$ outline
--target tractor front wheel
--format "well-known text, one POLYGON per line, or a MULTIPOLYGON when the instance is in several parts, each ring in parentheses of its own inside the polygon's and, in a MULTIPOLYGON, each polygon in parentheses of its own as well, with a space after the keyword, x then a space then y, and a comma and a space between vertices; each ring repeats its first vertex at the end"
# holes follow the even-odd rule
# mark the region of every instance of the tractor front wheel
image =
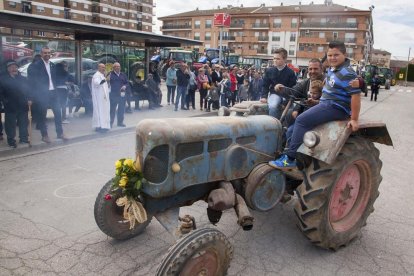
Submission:
POLYGON ((115 239, 120 240, 124 240, 129 239, 138 235, 142 233, 151 221, 152 217, 150 214, 147 214, 147 220, 141 224, 136 224, 133 229, 129 229, 130 225, 128 220, 127 222, 123 217, 123 207, 119 207, 116 203, 117 199, 123 196, 121 190, 119 189, 111 193, 113 181, 109 180, 103 187, 97 197, 95 202, 94 211, 95 220, 100 230, 109 236, 115 239))
POLYGON ((358 137, 351 137, 347 141, 334 163, 329 165, 314 159, 311 165, 305 170, 306 176, 303 183, 297 188, 298 201, 295 205, 295 210, 298 220, 298 227, 311 242, 321 247, 336 250, 341 246, 345 246, 360 233, 361 228, 365 226, 367 218, 374 210, 373 205, 379 194, 378 188, 382 178, 380 174, 382 163, 379 158, 379 152, 371 141, 358 137))
POLYGON ((232 246, 224 234, 217 230, 212 228, 201 228, 193 231, 182 238, 170 248, 167 254, 163 259, 156 273, 157 276, 171 276, 175 275, 186 276, 200 275, 211 276, 217 276, 226 275, 231 260, 233 256, 233 250, 232 246))

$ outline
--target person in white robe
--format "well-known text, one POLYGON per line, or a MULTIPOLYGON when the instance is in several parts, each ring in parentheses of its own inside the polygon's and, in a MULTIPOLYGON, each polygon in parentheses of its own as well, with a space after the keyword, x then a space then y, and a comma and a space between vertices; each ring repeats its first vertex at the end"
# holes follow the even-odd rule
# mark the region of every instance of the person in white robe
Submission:
POLYGON ((93 105, 93 109, 92 126, 96 131, 101 132, 107 132, 110 128, 110 107, 109 90, 108 83, 105 77, 105 64, 98 64, 98 71, 93 75, 92 82, 92 90, 91 92, 93 105))

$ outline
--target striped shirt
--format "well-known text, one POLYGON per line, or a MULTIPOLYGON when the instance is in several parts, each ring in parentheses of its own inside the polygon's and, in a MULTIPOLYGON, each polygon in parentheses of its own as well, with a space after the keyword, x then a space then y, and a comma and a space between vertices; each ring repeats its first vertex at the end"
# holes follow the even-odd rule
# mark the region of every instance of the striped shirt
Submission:
POLYGON ((351 95, 361 93, 360 88, 354 88, 348 83, 358 77, 357 75, 350 65, 350 60, 346 59, 344 63, 340 67, 336 68, 329 68, 326 80, 322 93, 321 102, 331 103, 337 106, 346 112, 351 116, 351 95))

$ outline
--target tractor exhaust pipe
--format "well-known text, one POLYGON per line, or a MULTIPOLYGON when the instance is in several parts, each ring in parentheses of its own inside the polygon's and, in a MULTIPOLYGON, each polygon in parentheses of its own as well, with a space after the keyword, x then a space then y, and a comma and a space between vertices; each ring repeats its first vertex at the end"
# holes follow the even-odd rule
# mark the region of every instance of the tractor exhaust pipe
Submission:
POLYGON ((242 228, 245 231, 251 230, 253 227, 253 223, 254 219, 251 215, 246 204, 244 199, 238 194, 236 194, 236 204, 234 208, 238 217, 238 223, 242 228))

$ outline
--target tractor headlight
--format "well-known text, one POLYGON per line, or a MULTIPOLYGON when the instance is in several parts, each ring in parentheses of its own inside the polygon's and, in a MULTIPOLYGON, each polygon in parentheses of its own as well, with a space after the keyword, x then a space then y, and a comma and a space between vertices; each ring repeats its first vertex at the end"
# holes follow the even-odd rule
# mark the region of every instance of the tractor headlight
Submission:
POLYGON ((314 147, 318 144, 320 140, 318 135, 313 131, 309 131, 307 132, 306 132, 303 139, 303 143, 309 148, 313 148, 314 147))

